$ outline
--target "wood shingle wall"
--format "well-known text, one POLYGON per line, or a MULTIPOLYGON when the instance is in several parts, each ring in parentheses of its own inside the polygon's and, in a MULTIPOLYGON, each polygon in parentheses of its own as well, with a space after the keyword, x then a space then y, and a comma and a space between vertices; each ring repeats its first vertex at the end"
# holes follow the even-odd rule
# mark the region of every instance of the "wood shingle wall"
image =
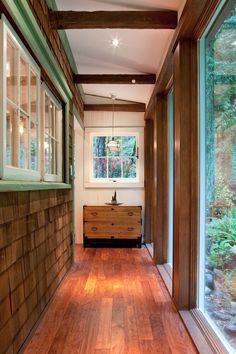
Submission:
POLYGON ((16 353, 26 338, 55 291, 58 285, 71 265, 72 257, 72 249, 71 245, 72 239, 71 231, 72 205, 72 192, 65 190, 50 190, 48 191, 14 192, 1 194, 0 203, 0 344, 0 353, 16 353))
MULTIPOLYGON (((0 192, 0 354, 7 353, 17 353, 50 300, 60 282, 72 264, 72 190, 66 189, 59 189, 55 190, 43 190, 23 192, 0 192)), ((73 82, 73 74, 64 49, 57 31, 51 29, 48 20, 49 12, 45 0, 28 0, 31 9, 52 51, 64 73, 73 96, 70 102, 69 111, 69 163, 72 164, 73 156, 73 103, 77 110, 83 119, 83 102, 78 89, 73 82)), ((44 71, 44 75, 50 81, 44 71)))

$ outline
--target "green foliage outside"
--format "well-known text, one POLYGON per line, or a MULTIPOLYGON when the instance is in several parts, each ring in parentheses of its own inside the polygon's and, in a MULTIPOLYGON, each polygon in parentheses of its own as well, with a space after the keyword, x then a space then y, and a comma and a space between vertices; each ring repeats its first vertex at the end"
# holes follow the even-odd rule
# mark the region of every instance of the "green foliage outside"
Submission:
POLYGON ((216 174, 215 185, 215 202, 218 203, 223 204, 226 206, 233 206, 234 194, 230 188, 221 170, 218 170, 216 174))
POLYGON ((212 266, 221 268, 226 269, 236 253, 236 219, 231 217, 225 216, 222 219, 214 218, 207 226, 206 232, 208 237, 208 261, 212 266))

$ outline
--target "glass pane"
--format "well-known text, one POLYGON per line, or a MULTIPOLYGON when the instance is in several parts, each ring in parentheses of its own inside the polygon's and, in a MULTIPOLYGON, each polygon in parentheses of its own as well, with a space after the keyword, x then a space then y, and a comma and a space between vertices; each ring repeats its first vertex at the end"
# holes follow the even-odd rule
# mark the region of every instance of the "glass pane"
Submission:
POLYGON ((93 161, 93 177, 96 178, 107 178, 107 159, 105 158, 94 158, 93 161))
POLYGON ((113 158, 109 158, 108 161, 108 177, 111 178, 121 178, 121 159, 119 158, 115 158, 115 157, 113 158))
POLYGON ((57 140, 55 153, 56 155, 55 163, 56 169, 56 173, 59 174, 60 164, 59 166, 60 158, 62 159, 62 126, 63 122, 62 115, 62 109, 57 109, 56 107, 56 115, 55 124, 56 138, 57 140))
POLYGON ((49 97, 45 94, 45 133, 48 135, 50 135, 50 113, 49 115, 50 109, 50 103, 51 105, 49 97))
POLYGON ((49 136, 45 135, 44 148, 44 165, 45 173, 49 174, 50 172, 50 140, 49 136))
POLYGON ((106 136, 95 136, 97 137, 93 137, 93 156, 96 157, 105 157, 107 153, 107 149, 106 146, 108 139, 106 136))
POLYGON ((136 137, 134 136, 123 136, 122 139, 122 143, 121 156, 136 156, 136 137))
POLYGON ((58 174, 58 163, 57 159, 58 153, 58 143, 56 140, 54 143, 54 157, 55 155, 54 162, 54 174, 58 174))
POLYGON ((8 36, 7 43, 7 57, 6 68, 7 88, 7 97, 12 101, 15 103, 17 102, 17 49, 9 37, 8 36))
POLYGON ((56 129, 55 120, 55 107, 53 103, 52 102, 51 100, 50 105, 50 109, 51 125, 51 136, 55 138, 56 138, 56 132, 55 127, 56 129))
POLYGON ((52 174, 56 174, 57 173, 56 166, 56 159, 57 161, 56 154, 56 146, 57 144, 55 140, 54 139, 50 140, 52 141, 51 146, 51 172, 52 174))
POLYGON ((37 77, 35 73, 31 70, 30 84, 31 96, 30 94, 31 108, 31 124, 30 130, 31 138, 30 147, 31 165, 31 169, 34 170, 38 170, 38 139, 39 134, 38 129, 38 114, 37 110, 38 104, 37 106, 38 101, 37 92, 37 77))
POLYGON ((21 57, 20 60, 20 101, 21 109, 25 111, 26 112, 28 112, 28 105, 29 101, 28 92, 29 85, 28 76, 28 65, 25 60, 21 57))
MULTIPOLYGON (((108 156, 112 157, 112 156, 116 157, 114 156, 120 156, 121 152, 120 149, 116 151, 110 151, 108 148, 107 151, 108 156)), ((121 148, 121 140, 122 142, 121 136, 115 136, 114 135, 113 140, 118 143, 120 148, 121 148)), ((108 138, 107 136, 107 141, 108 143, 111 139, 112 141, 112 137, 110 136, 108 138)))
POLYGON ((218 328, 221 338, 226 340, 231 347, 236 348, 236 272, 236 184, 235 161, 236 127, 236 83, 235 79, 236 69, 236 6, 227 16, 223 24, 218 24, 218 31, 210 33, 207 38, 206 45, 206 93, 205 142, 205 235, 204 277, 203 311, 208 314, 212 321, 218 328))
POLYGON ((19 163, 19 167, 22 168, 28 169, 29 167, 29 134, 28 121, 28 117, 22 114, 21 113, 20 118, 19 132, 20 142, 20 148, 19 163))
POLYGON ((6 114, 6 164, 9 165, 14 166, 18 166, 17 157, 17 134, 18 136, 17 127, 17 110, 12 107, 11 105, 7 105, 6 114))
POLYGON ((136 178, 136 158, 129 158, 124 157, 123 160, 123 178, 136 178))

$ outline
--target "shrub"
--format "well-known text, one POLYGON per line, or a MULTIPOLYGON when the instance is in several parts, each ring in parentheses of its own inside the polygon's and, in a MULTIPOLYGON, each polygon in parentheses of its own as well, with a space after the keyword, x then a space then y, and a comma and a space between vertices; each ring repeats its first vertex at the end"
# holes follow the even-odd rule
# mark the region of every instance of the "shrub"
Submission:
POLYGON ((208 257, 208 262, 212 265, 216 267, 223 268, 230 262, 231 262, 233 257, 235 253, 236 239, 236 219, 229 217, 225 216, 221 219, 214 218, 207 226, 208 244, 207 243, 208 257))

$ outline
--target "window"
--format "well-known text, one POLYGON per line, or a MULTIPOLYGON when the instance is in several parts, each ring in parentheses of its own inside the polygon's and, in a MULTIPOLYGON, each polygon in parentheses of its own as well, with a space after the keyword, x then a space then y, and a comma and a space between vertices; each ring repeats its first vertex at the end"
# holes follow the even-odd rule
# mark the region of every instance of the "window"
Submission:
POLYGON ((85 129, 84 160, 85 174, 84 179, 85 187, 90 188, 142 188, 144 184, 143 179, 143 164, 144 134, 143 127, 116 127, 115 132, 114 139, 119 142, 120 148, 118 153, 109 151, 107 144, 112 138, 111 129, 106 127, 89 127, 85 129))
POLYGON ((0 104, 1 113, 0 128, 0 179, 6 180, 47 181, 62 181, 62 109, 60 104, 50 91, 44 84, 41 84, 40 69, 18 37, 14 32, 6 19, 0 21, 1 50, 0 71, 1 75, 0 104))
POLYGON ((43 166, 44 172, 44 179, 47 181, 61 181, 61 174, 62 142, 62 109, 60 104, 52 94, 46 87, 43 93, 43 101, 44 123, 44 130, 43 134, 44 148, 43 155, 44 153, 44 162, 43 166))
POLYGON ((137 151, 137 139, 135 135, 128 135, 126 136, 115 136, 114 140, 118 142, 120 147, 119 152, 111 152, 107 147, 107 143, 113 138, 110 136, 93 136, 93 178, 96 179, 136 179, 137 175, 137 160, 138 156, 137 151))
POLYGON ((3 86, 2 91, 2 132, 3 136, 2 138, 3 150, 1 162, 1 178, 14 179, 40 180, 40 169, 39 162, 40 158, 39 141, 40 118, 39 105, 40 71, 37 65, 31 57, 28 52, 6 26, 2 24, 2 30, 1 32, 4 52, 3 53, 2 82, 3 86))
POLYGON ((199 295, 199 307, 222 342, 229 352, 235 352, 236 344, 236 324, 235 320, 236 302, 236 191, 235 154, 236 132, 236 10, 235 1, 229 1, 207 31, 200 43, 201 70, 200 93, 201 108, 200 131, 201 160, 200 171, 200 234, 199 295))

